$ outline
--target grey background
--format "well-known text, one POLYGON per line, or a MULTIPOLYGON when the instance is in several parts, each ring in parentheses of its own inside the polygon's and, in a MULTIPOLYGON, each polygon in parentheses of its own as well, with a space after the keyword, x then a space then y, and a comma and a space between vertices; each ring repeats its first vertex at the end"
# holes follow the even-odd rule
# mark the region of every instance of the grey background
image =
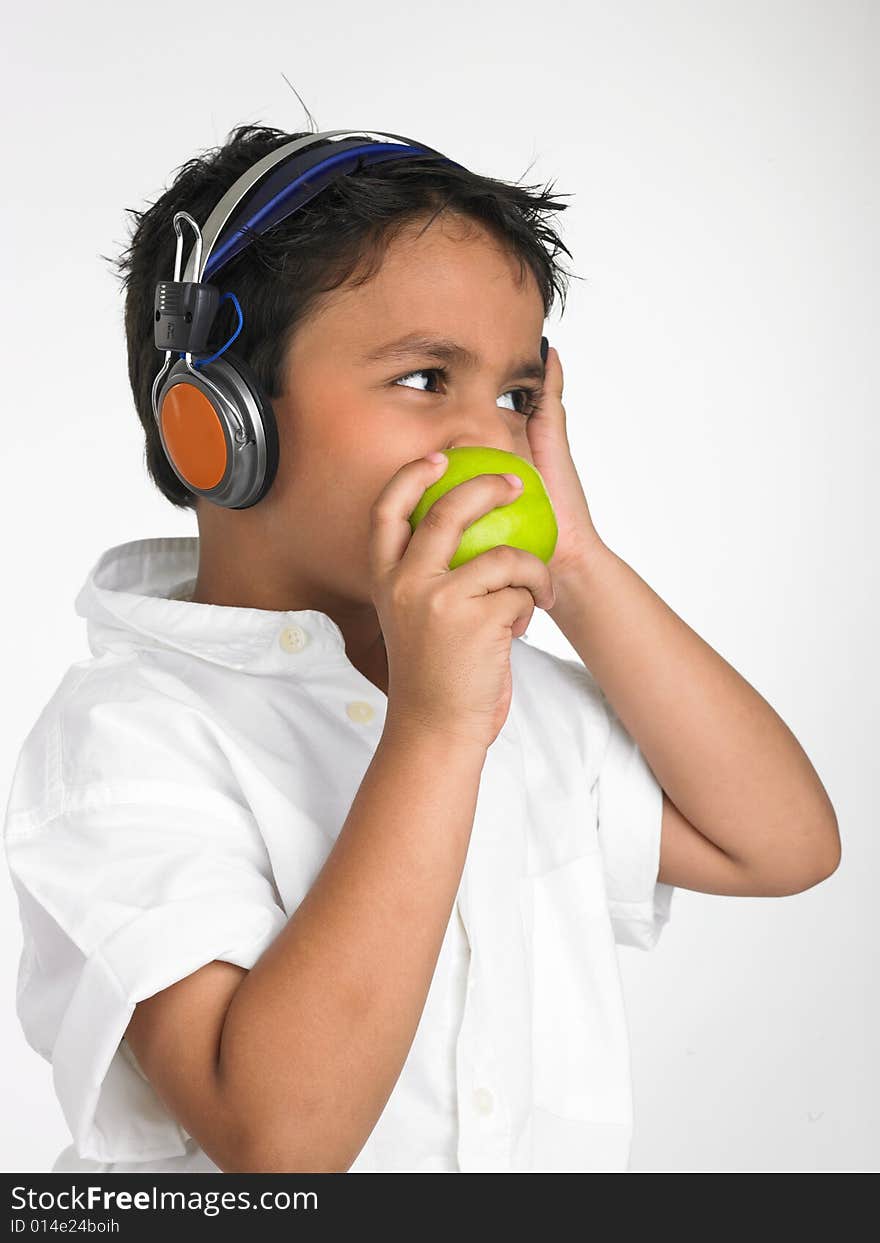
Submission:
MULTIPOLYGON (((5 348, 3 689, 0 795, 7 791, 20 743, 68 666, 88 653, 72 598, 103 549, 133 538, 196 533, 195 519, 173 510, 150 485, 127 377, 120 290, 103 259, 128 241, 124 209, 155 200, 180 165, 245 121, 309 129, 287 75, 323 129, 366 127, 408 134, 493 177, 544 183, 572 196, 560 224, 577 274, 563 319, 556 307, 547 330, 563 361, 569 438, 596 524, 605 541, 774 706, 804 746, 836 806, 843 842, 842 866, 827 883, 789 899, 742 899, 676 891, 671 921, 654 953, 619 950, 632 1032, 636 1118, 632 1171, 858 1171, 877 1170, 877 959, 878 525, 872 484, 878 461, 878 4, 861 2, 581 3, 491 0, 443 5, 327 3, 315 7, 221 0, 198 12, 159 0, 147 6, 25 4, 8 15, 3 53, 5 297, 0 308, 5 348)), ((6 866, 0 872, 0 1169, 45 1171, 69 1138, 46 1064, 26 1044, 13 1011, 21 929, 6 866)), ((528 639, 562 656, 576 655, 550 619, 536 609, 528 639)))

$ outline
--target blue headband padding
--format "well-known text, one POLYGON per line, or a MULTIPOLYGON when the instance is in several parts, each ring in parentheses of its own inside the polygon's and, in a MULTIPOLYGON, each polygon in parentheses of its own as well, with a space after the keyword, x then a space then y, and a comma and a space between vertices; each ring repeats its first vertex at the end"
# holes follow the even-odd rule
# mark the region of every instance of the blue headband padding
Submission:
POLYGON ((254 234, 261 234, 286 218, 338 177, 352 171, 360 164, 364 166, 402 158, 420 157, 464 167, 430 148, 387 143, 362 143, 356 140, 332 143, 333 152, 316 162, 314 148, 285 161, 257 187, 253 195, 233 216, 221 234, 209 258, 201 278, 203 282, 211 281, 225 264, 229 262, 247 246, 254 234))

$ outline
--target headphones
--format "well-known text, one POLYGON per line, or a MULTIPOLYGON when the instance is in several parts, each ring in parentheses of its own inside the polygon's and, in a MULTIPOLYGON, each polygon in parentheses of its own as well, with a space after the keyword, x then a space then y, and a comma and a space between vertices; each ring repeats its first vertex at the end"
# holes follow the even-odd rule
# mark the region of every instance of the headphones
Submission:
POLYGON ((188 212, 178 210, 172 219, 178 242, 173 280, 157 282, 154 305, 154 343, 166 358, 152 385, 152 408, 165 455, 178 478, 193 493, 225 508, 246 509, 261 501, 271 486, 278 466, 278 436, 274 412, 249 366, 229 348, 241 331, 245 319, 234 293, 221 294, 211 279, 257 235, 280 223, 331 183, 363 166, 416 156, 463 167, 434 149, 406 138, 381 131, 339 130, 314 134, 292 141, 265 155, 241 175, 217 203, 202 229, 188 212), (239 315, 238 329, 220 350, 206 358, 207 344, 220 302, 231 298, 239 315), (181 280, 182 220, 192 226, 196 239, 181 280), (374 135, 396 140, 392 143, 358 141, 374 135), (172 352, 179 356, 169 369, 172 352))

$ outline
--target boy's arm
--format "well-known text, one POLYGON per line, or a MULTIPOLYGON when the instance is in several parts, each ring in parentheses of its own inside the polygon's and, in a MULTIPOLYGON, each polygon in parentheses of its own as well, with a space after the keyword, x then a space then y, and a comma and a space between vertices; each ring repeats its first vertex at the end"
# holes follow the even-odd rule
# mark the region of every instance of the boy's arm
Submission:
POLYGON ((664 791, 659 881, 708 893, 774 897, 799 892, 825 879, 838 867, 841 851, 836 814, 820 779, 794 735, 761 695, 694 631, 629 566, 595 535, 581 557, 553 576, 557 603, 549 612, 594 677, 623 724, 640 749, 664 791))
POLYGON ((284 928, 235 990, 222 1026, 217 1069, 218 1093, 235 1134, 241 1137, 233 1165, 238 1172, 347 1171, 369 1137, 395 1085, 415 1037, 462 874, 473 823, 486 748, 395 723, 391 716, 337 839, 315 882, 284 928))

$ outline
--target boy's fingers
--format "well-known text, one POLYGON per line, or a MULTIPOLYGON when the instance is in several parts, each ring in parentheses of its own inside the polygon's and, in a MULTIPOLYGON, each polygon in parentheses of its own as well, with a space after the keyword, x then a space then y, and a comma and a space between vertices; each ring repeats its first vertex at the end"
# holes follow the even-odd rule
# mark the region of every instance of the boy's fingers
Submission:
POLYGON ((413 534, 409 518, 427 488, 441 477, 448 465, 448 459, 442 455, 442 460, 436 463, 423 458, 406 463, 395 473, 379 494, 370 511, 371 527, 370 553, 371 573, 374 580, 386 577, 399 563, 413 534))
POLYGON ((465 480, 450 489, 435 501, 414 533, 407 560, 425 576, 440 574, 447 570, 461 542, 465 530, 485 514, 512 503, 522 494, 522 482, 519 476, 515 476, 518 485, 515 489, 506 475, 501 473, 485 473, 465 480))

